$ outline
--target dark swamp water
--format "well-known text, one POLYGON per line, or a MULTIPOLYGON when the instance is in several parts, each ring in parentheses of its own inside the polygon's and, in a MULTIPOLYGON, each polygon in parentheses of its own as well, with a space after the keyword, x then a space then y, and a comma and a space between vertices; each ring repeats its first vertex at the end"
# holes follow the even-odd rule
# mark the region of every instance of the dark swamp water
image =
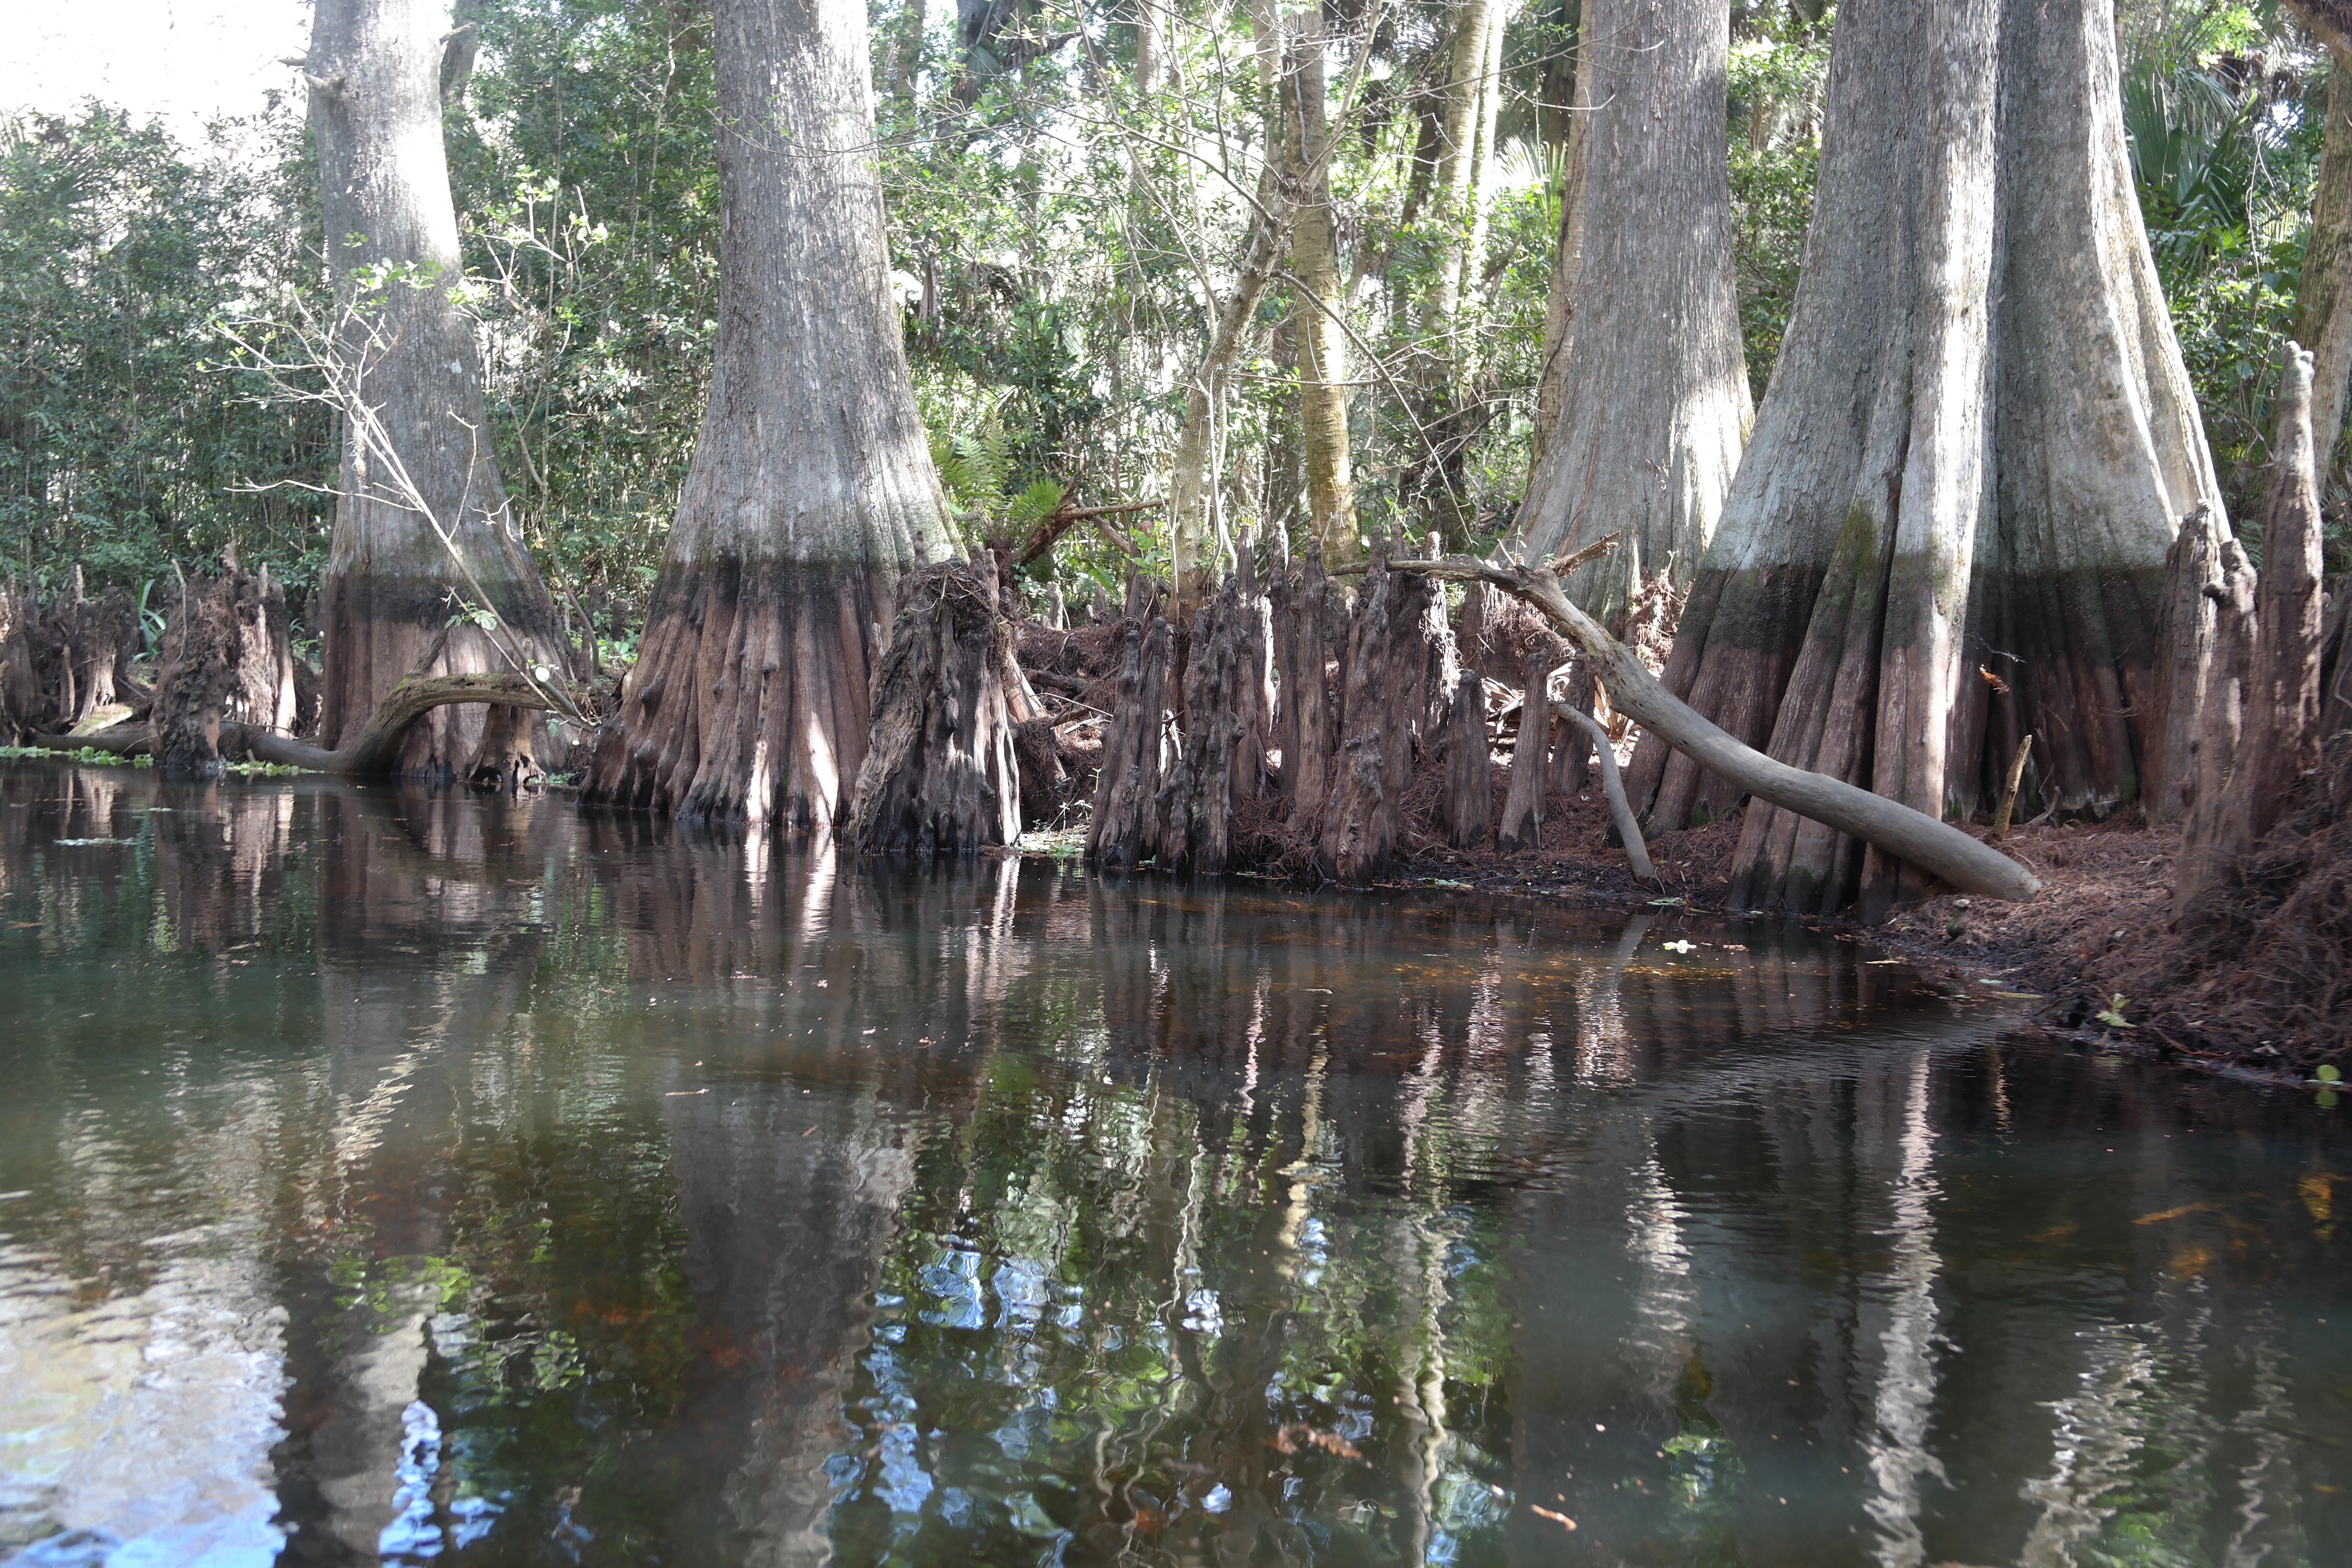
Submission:
POLYGON ((1906 967, 1806 933, 1438 896, 1318 897, 1091 879, 1050 861, 876 870, 821 850, 523 804, 301 784, 171 787, 142 773, 0 763, 0 1560, 52 1563, 872 1563, 2323 1564, 2352 1563, 2352 1301, 2334 1204, 2352 1201, 2340 1118, 2303 1100, 2002 1041, 2016 1002, 1936 994, 1906 967))

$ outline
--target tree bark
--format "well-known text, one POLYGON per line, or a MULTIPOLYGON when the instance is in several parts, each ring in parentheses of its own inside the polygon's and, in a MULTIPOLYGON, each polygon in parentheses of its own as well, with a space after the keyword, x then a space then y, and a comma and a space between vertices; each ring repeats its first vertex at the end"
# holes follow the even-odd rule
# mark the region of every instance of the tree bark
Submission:
POLYGON ((1526 657, 1519 724, 1506 800, 1497 830, 1497 847, 1505 852, 1530 851, 1539 847, 1544 803, 1549 781, 1548 743, 1551 728, 1549 677, 1563 657, 1563 651, 1555 644, 1533 650, 1526 657))
POLYGON ((1313 295, 1297 305, 1299 397, 1310 526, 1328 560, 1350 561, 1361 553, 1355 512, 1348 410, 1349 342, 1339 311, 1345 307, 1345 289, 1338 261, 1332 214, 1323 56, 1327 39, 1316 10, 1276 23, 1284 28, 1285 87, 1290 183, 1298 194, 1292 239, 1292 263, 1297 279, 1313 295))
POLYGON ((2323 481, 2331 469, 2343 430, 2348 381, 2352 381, 2352 47, 2331 51, 2333 62, 2325 111, 2322 152, 2297 292, 2297 340, 2310 347, 2314 356, 2312 416, 2318 470, 2323 481))
MULTIPOLYGON (((1566 403, 1567 372, 1574 342, 1577 291, 1582 268, 1590 120, 1583 98, 1584 72, 1571 68, 1569 100, 1574 111, 1562 113, 1561 169, 1559 195, 1560 213, 1556 238, 1554 265, 1549 286, 1533 433, 1536 463, 1539 468, 1566 403)), ((1580 26, 1573 58, 1580 58, 1584 47, 1580 26)))
POLYGON ((1583 568, 1568 585, 1579 603, 1606 622, 1626 605, 1645 579, 1661 574, 1687 587, 1720 514, 1752 414, 1732 273, 1731 220, 1726 156, 1729 12, 1711 0, 1589 0, 1591 35, 1611 40, 1580 72, 1581 194, 1573 335, 1563 320, 1563 404, 1528 485, 1521 522, 1530 559, 1544 560, 1619 531, 1624 544, 1583 568))
POLYGON ((698 817, 730 817, 810 829, 845 823, 868 740, 870 682, 897 577, 922 563, 960 556, 916 407, 892 300, 868 97, 870 75, 865 9, 848 0, 719 0, 715 16, 721 213, 719 327, 709 403, 636 663, 583 782, 588 800, 698 817))
POLYGON ((857 780, 852 815, 854 842, 864 853, 965 854, 1017 842, 1021 829, 1021 783, 1002 671, 1011 656, 1009 629, 997 606, 997 574, 984 566, 955 564, 913 573, 899 581, 896 619, 876 682, 872 743, 857 780))
POLYGON ((1437 344, 1435 371, 1442 378, 1454 371, 1453 333, 1464 296, 1466 272, 1475 265, 1468 247, 1478 205, 1479 163, 1493 33, 1500 24, 1496 0, 1460 0, 1439 117, 1439 156, 1433 193, 1440 259, 1436 278, 1423 314, 1423 331, 1437 344))
MULTIPOLYGON (((319 0, 306 71, 330 270, 338 286, 337 376, 346 407, 335 525, 320 582, 325 672, 320 733, 331 745, 358 733, 391 686, 408 674, 421 651, 467 606, 495 613, 510 633, 507 646, 486 628, 464 624, 445 643, 441 669, 449 673, 512 669, 516 659, 569 669, 553 603, 515 531, 492 447, 473 324, 456 300, 463 277, 441 131, 448 10, 427 0, 319 0)), ((484 716, 440 712, 408 736, 400 772, 446 781, 473 754, 484 716)))
POLYGON ((1445 810, 1449 841, 1455 848, 1475 848, 1486 839, 1492 818, 1492 758, 1486 726, 1484 680, 1475 670, 1463 669, 1455 689, 1446 749, 1445 810))
POLYGON ((1319 544, 1310 540, 1297 569, 1278 568, 1271 596, 1276 680, 1275 744, 1281 753, 1281 786, 1294 815, 1313 809, 1328 797, 1337 747, 1335 714, 1328 686, 1324 630, 1328 587, 1319 544))
MULTIPOLYGON (((2152 731, 2161 736, 2161 770, 2152 778, 2147 804, 2150 822, 2169 822, 2182 816, 2193 793, 2201 726, 2208 722, 2222 682, 2236 679, 2217 639, 2220 596, 2210 591, 2223 583, 2231 556, 2242 561, 2242 553, 2211 508, 2201 506, 2185 521, 2168 550, 2160 624, 2160 706, 2152 731)), ((2233 684, 2227 700, 2234 717, 2237 700, 2233 684)), ((2235 745, 2235 720, 2232 716, 2230 746, 2235 745)))
POLYGON ((2231 591, 2222 614, 2231 625, 2224 635, 2239 661, 2242 729, 2234 747, 2228 747, 2226 711, 2205 735, 2217 758, 2227 751, 2231 768, 2213 811, 2194 811, 2184 838, 2175 891, 2177 917, 2198 924, 2200 895, 2234 884, 2244 858, 2284 814, 2301 779, 2320 764, 2323 605, 2320 512, 2311 418, 2314 397, 2311 353, 2290 342, 2285 348, 2273 446, 2277 467, 2263 532, 2263 560, 2253 595, 2250 636, 2240 594, 2231 591))
MULTIPOLYGON (((2196 411, 2147 249, 2124 150, 2111 10, 2095 0, 2011 0, 1947 9, 1856 0, 1840 11, 1828 86, 1829 122, 1803 275, 1770 390, 1682 621, 1664 686, 1741 742, 1937 817, 1990 801, 2026 728, 2040 733, 2038 793, 2061 807, 2111 806, 2141 789, 2165 552, 2179 517, 2218 498, 2196 411), (1997 715, 1979 664, 2015 693, 1997 715)), ((1928 889, 1845 833, 1769 805, 1748 813, 1735 866, 1735 900, 1830 910, 1857 896, 1868 916, 1928 889)), ((1629 782, 1633 798, 1667 827, 1736 805, 1744 787, 1645 736, 1629 782)))
POLYGON ((164 641, 151 720, 156 762, 165 773, 182 775, 217 774, 221 770, 218 740, 224 721, 278 732, 291 730, 297 701, 284 595, 265 579, 233 569, 200 592, 191 592, 164 641))
POLYGON ((2326 50, 2332 66, 2311 224, 2298 289, 2297 341, 2310 347, 2314 355, 2313 425, 2323 490, 2342 436, 2348 379, 2352 379, 2352 0, 2288 0, 2289 7, 2326 50))

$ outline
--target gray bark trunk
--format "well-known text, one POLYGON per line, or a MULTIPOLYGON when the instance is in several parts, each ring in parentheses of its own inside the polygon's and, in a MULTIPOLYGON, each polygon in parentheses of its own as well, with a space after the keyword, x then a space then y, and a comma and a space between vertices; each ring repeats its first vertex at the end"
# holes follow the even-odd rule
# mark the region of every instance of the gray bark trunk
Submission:
POLYGON ((1258 211, 1249 226, 1232 290, 1221 303, 1210 342, 1186 384, 1184 412, 1171 467, 1169 490, 1171 571, 1179 608, 1195 602, 1223 568, 1230 542, 1218 499, 1225 404, 1231 374, 1265 292, 1281 258, 1290 216, 1271 163, 1257 185, 1258 211))
MULTIPOLYGON (((491 445, 473 324, 452 298, 462 270, 441 132, 445 44, 451 33, 449 9, 430 0, 319 0, 306 66, 330 270, 338 282, 340 375, 352 407, 347 414, 335 527, 321 582, 325 675, 320 738, 331 747, 367 723, 380 700, 465 605, 493 610, 510 632, 503 640, 469 625, 449 636, 437 674, 510 670, 518 659, 569 667, 552 601, 517 535, 491 445), (379 267, 393 269, 389 281, 362 289, 353 274, 379 267)), ((410 732, 399 771, 447 779, 473 755, 483 721, 478 708, 442 710, 410 732)))
POLYGON ((2320 763, 2323 604, 2321 529, 2312 426, 2312 355, 2291 342, 2286 345, 2273 447, 2277 468, 2263 532, 2263 559, 2255 592, 2250 637, 2244 625, 2242 577, 2231 584, 2221 638, 2234 658, 2242 731, 2230 747, 2225 710, 2201 748, 2219 760, 2228 748, 2228 781, 2209 812, 2201 799, 2185 832, 2175 890, 2176 916, 2192 926, 2209 922, 2197 907, 2201 894, 2235 884, 2242 860, 2285 813, 2300 780, 2320 763))
POLYGON ((1647 577, 1669 574, 1678 587, 1690 583, 1730 489, 1751 413, 1732 273, 1731 221, 1726 158, 1728 11, 1710 0, 1590 0, 1591 34, 1612 42, 1593 51, 1580 76, 1580 209, 1561 237, 1579 249, 1572 338, 1563 319, 1562 405, 1528 486, 1521 526, 1533 558, 1545 559, 1620 531, 1624 544, 1579 571, 1569 585, 1581 605, 1605 621, 1624 606, 1647 577))
POLYGON ((1283 22, 1288 159, 1297 205, 1292 236, 1293 264, 1297 279, 1314 295, 1297 305, 1299 400, 1310 524, 1328 560, 1347 562, 1360 554, 1355 511, 1348 411, 1349 342, 1338 311, 1344 308, 1344 287, 1338 263, 1331 203, 1323 58, 1325 35, 1315 12, 1283 22))
POLYGON ((1477 203, 1478 163, 1492 32, 1497 25, 1495 0, 1460 0, 1439 121, 1439 159, 1433 195, 1442 251, 1436 283, 1423 315, 1423 331, 1436 342, 1439 371, 1450 371, 1453 363, 1452 335, 1465 289, 1470 233, 1477 203))
POLYGON ((719 327, 709 400, 636 663, 584 780, 588 799, 660 811, 819 827, 845 822, 868 740, 870 680, 898 575, 960 553, 916 409, 888 281, 880 188, 874 159, 866 10, 849 0, 719 0, 715 17, 721 205, 719 327))
POLYGON ((2322 154, 2298 289, 2298 341, 2309 346, 2314 355, 2312 416, 2318 471, 2324 481, 2340 441, 2352 365, 2352 47, 2335 57, 2325 112, 2322 154))
POLYGON ((2352 0, 2288 0, 2289 6, 2330 56, 2332 67, 2312 218, 2298 289, 2298 338, 2314 354, 2313 425, 2322 490, 2341 438, 2348 381, 2352 376, 2352 0))
POLYGON ((1584 208, 1590 120, 1582 95, 1587 75, 1579 68, 1584 47, 1580 26, 1563 86, 1566 89, 1565 108, 1558 114, 1562 166, 1559 186, 1560 217, 1555 244, 1555 263, 1548 291, 1545 330, 1538 386, 1534 437, 1536 461, 1540 466, 1566 402, 1566 376, 1574 337, 1577 285, 1580 278, 1584 242, 1584 208))
MULTIPOLYGON (((1840 10, 1828 91, 1828 128, 1803 274, 1769 394, 1682 621, 1665 686, 1735 739, 1939 817, 1992 799, 2026 727, 2038 733, 2036 794, 2069 808, 2131 799, 2142 783, 2165 553, 2179 517, 2219 500, 2192 397, 2152 266, 2125 156, 2111 11, 2094 0, 2016 0, 1943 10, 1856 0, 1840 10), (1979 665, 2015 694, 1998 715, 1979 665)), ((1762 805, 1747 816, 1732 893, 1745 902, 1834 909, 1859 892, 1866 913, 1927 890, 1925 881, 1823 825, 1762 805)), ((1631 780, 1634 800, 1668 826, 1736 805, 1740 789, 1645 736, 1631 780)))

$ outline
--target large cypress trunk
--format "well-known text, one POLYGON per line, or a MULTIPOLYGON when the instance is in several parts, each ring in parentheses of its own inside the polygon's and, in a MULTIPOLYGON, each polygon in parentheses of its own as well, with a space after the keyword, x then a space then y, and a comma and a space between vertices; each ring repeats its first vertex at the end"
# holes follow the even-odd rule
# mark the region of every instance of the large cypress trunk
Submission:
POLYGON ((715 15, 721 205, 719 324, 710 397, 635 665, 583 781, 588 799, 667 812, 816 827, 845 822, 868 740, 870 680, 899 574, 957 551, 917 412, 892 301, 869 106, 866 11, 846 0, 719 0, 715 15))
MULTIPOLYGON (((1841 9, 1830 74, 1827 132, 1805 266, 1788 333, 1747 455, 1695 585, 1665 675, 1668 688, 1741 742, 1941 817, 1991 799, 2025 730, 2038 733, 2034 794, 2063 807, 2105 807, 2133 798, 2158 743, 2154 642, 2167 549, 2179 517, 2218 498, 2201 431, 2147 246, 2125 156, 2111 11, 2094 0, 2015 0, 1948 8, 1856 0, 1841 9)), ((1832 908, 1859 893, 1866 913, 1925 889, 1922 879, 1832 830, 1759 802, 1746 818, 1733 894, 1749 903, 1832 908)), ((1632 786, 1656 822, 1675 826, 1737 804, 1738 790, 1645 736, 1632 786)))
POLYGON ((1726 146, 1728 10, 1714 0, 1587 0, 1589 35, 1610 44, 1589 51, 1578 89, 1584 124, 1575 154, 1581 210, 1563 229, 1577 244, 1573 333, 1563 315, 1556 325, 1566 340, 1559 422, 1548 435, 1521 512, 1530 556, 1543 560, 1618 531, 1624 542, 1569 578, 1570 596, 1604 621, 1624 605, 1646 577, 1670 573, 1678 586, 1689 584, 1730 489, 1751 411, 1734 290, 1726 146))
MULTIPOLYGON (((510 671, 519 660, 563 669, 568 662, 551 599, 515 531, 491 445, 473 324, 452 299, 462 271, 441 132, 443 55, 450 12, 432 0, 319 0, 306 69, 331 270, 338 280, 337 372, 347 416, 335 528, 320 584, 325 668, 320 740, 331 748, 366 725, 381 700, 457 614, 493 610, 508 629, 503 637, 470 623, 453 630, 434 673, 510 671), (386 268, 388 280, 362 287, 354 274, 386 268)), ((473 760, 485 710, 454 707, 438 710, 412 731, 400 759, 401 772, 446 779, 473 760)))
POLYGON ((2331 71, 2323 120, 2322 153, 2297 292, 2297 337, 2314 354, 2312 418, 2319 475, 2325 486, 2342 432, 2348 378, 2352 378, 2352 5, 2343 0, 2289 0, 2290 7, 2330 56, 2331 71))

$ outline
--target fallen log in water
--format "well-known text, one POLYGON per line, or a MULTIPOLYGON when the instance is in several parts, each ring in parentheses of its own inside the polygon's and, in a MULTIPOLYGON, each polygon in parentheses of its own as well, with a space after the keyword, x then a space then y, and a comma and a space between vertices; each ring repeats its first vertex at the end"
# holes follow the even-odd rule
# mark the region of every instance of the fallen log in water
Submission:
POLYGON ((2041 881, 2021 865, 1949 825, 1869 791, 1779 762, 1740 742, 1671 695, 1633 653, 1567 598, 1552 569, 1516 563, 1501 564, 1458 556, 1436 560, 1391 562, 1391 570, 1456 581, 1490 583, 1539 609, 1586 657, 1614 706, 1673 748, 1759 798, 1853 836, 1936 876, 1959 890, 2021 902, 2039 891, 2041 881))
MULTIPOLYGON (((521 675, 509 672, 408 677, 385 695, 358 737, 331 752, 251 726, 225 721, 220 725, 220 746, 223 752, 241 752, 258 761, 332 774, 370 777, 392 773, 405 732, 417 720, 436 708, 465 703, 486 703, 552 711, 555 703, 542 689, 521 675)), ((153 739, 152 725, 121 725, 79 736, 39 734, 35 742, 56 749, 89 748, 129 756, 151 750, 153 739)))

